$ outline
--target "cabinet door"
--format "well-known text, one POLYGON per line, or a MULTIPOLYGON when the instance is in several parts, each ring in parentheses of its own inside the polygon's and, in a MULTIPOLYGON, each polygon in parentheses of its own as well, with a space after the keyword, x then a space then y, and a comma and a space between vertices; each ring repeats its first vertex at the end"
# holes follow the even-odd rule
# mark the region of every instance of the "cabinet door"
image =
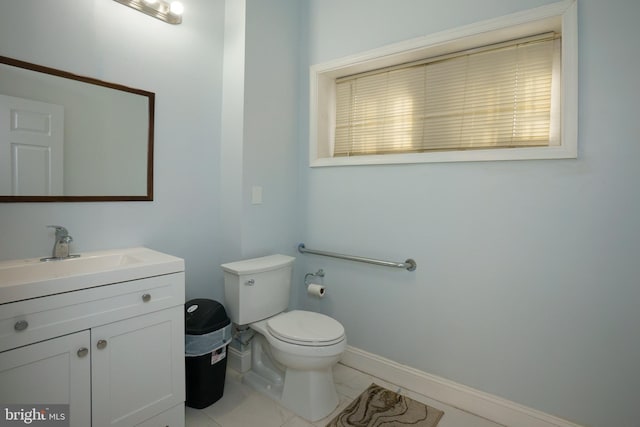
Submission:
POLYGON ((92 360, 92 413, 93 427, 119 426, 128 427, 138 424, 184 401, 185 394, 184 357, 184 320, 183 307, 179 306, 98 327, 91 330, 92 360))
POLYGON ((90 400, 91 393, 90 372, 90 355, 88 350, 90 345, 90 334, 87 330, 18 348, 0 353, 0 402, 7 404, 37 405, 44 404, 70 404, 69 413, 71 427, 86 427, 91 425, 90 400))

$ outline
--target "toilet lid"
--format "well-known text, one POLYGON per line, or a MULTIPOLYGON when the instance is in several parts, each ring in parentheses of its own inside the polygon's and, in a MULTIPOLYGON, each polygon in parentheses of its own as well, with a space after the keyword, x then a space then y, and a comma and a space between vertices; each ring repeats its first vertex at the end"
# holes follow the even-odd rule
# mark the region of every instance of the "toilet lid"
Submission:
POLYGON ((267 327, 270 333, 277 338, 283 341, 301 345, 314 346, 325 346, 334 344, 344 339, 344 327, 336 320, 328 316, 319 313, 297 310, 283 313, 268 320, 267 327))

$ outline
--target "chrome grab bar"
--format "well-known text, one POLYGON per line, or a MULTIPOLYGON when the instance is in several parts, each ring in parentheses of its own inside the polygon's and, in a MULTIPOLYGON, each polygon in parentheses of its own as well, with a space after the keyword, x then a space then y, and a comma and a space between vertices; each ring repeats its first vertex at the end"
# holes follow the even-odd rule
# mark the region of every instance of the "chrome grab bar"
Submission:
POLYGON ((409 271, 413 271, 417 269, 417 264, 413 259, 409 258, 404 263, 398 262, 388 261, 356 256, 341 254, 332 252, 309 249, 305 247, 304 243, 300 243, 297 250, 301 253, 306 253, 354 261, 396 268, 403 268, 409 271))

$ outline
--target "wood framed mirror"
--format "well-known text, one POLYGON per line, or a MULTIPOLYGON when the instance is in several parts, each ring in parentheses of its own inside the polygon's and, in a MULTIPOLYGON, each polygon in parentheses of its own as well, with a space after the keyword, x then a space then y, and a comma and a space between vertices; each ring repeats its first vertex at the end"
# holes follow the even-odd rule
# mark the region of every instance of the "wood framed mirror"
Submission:
POLYGON ((0 202, 44 202, 153 201, 153 158, 155 93, 1 56, 0 57, 0 202))

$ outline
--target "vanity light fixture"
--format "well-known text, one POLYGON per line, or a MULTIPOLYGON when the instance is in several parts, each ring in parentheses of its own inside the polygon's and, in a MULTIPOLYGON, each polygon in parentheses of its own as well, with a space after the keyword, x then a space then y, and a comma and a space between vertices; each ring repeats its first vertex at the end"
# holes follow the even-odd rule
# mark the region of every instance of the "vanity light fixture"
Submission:
POLYGON ((173 24, 180 24, 182 21, 182 16, 184 9, 184 7, 180 1, 173 1, 169 2, 162 0, 113 0, 115 1, 168 23, 173 24))

